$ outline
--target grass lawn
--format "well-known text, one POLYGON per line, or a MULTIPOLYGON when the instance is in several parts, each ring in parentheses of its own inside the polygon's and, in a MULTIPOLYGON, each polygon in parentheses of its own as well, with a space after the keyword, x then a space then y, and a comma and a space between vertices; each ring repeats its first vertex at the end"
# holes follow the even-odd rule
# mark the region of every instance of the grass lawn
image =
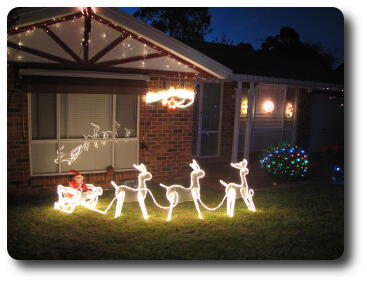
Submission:
MULTIPOLYGON (((254 201, 257 209, 255 213, 248 211, 242 200, 237 200, 234 218, 227 217, 225 206, 213 212, 202 210, 204 219, 198 220, 193 202, 180 204, 173 211, 172 222, 166 222, 167 211, 158 209, 148 196, 146 202, 150 217, 147 222, 143 220, 138 203, 125 203, 120 218, 114 220, 114 205, 108 214, 102 215, 79 206, 72 215, 53 210, 53 203, 56 199, 56 193, 44 193, 19 199, 8 194, 8 250, 10 255, 17 259, 337 259, 343 252, 344 209, 343 186, 311 183, 311 184, 295 184, 290 187, 255 192, 254 201)), ((201 193, 203 201, 209 206, 216 206, 223 196, 223 192, 203 187, 201 193)), ((104 209, 113 197, 113 191, 104 191, 97 208, 104 209)), ((152 188, 153 192, 162 205, 167 205, 163 188, 152 188)))

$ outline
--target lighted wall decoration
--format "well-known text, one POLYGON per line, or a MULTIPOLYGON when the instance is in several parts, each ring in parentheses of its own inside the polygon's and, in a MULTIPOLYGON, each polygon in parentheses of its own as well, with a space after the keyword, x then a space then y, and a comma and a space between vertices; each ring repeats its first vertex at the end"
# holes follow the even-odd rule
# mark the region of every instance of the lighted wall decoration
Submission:
POLYGON ((244 118, 247 116, 248 108, 248 98, 246 97, 242 97, 241 102, 241 110, 240 115, 243 119, 244 118))
POLYGON ((231 166, 235 168, 240 170, 241 184, 230 183, 226 183, 220 179, 220 183, 226 187, 225 189, 227 201, 227 215, 233 218, 234 214, 234 210, 236 198, 237 199, 242 197, 246 205, 249 210, 255 212, 256 210, 253 200, 254 191, 248 187, 246 176, 249 172, 247 165, 248 161, 244 158, 242 162, 236 163, 231 163, 231 166))
POLYGON ((273 101, 269 100, 265 101, 263 104, 263 108, 266 113, 270 113, 274 111, 274 105, 273 101))
POLYGON ((123 204, 125 202, 134 202, 138 201, 143 215, 144 219, 148 219, 148 215, 145 204, 145 200, 148 190, 146 186, 146 181, 151 180, 152 174, 148 172, 144 164, 136 165, 135 163, 133 166, 140 171, 138 178, 138 188, 132 188, 128 186, 124 185, 119 186, 112 180, 111 183, 115 189, 115 196, 117 200, 115 215, 115 219, 121 215, 123 204))
POLYGON ((170 204, 168 214, 167 221, 170 221, 172 216, 172 211, 175 206, 179 203, 189 201, 194 201, 194 202, 199 218, 202 219, 202 217, 199 205, 200 195, 200 186, 199 179, 204 177, 205 173, 200 167, 194 159, 190 166, 193 170, 191 173, 191 182, 190 187, 187 188, 177 184, 169 186, 163 184, 159 184, 166 189, 166 196, 170 204))
POLYGON ((75 189, 70 187, 66 187, 61 185, 58 186, 57 191, 58 197, 58 201, 54 203, 54 208, 61 211, 68 213, 72 213, 75 209, 78 204, 94 211, 98 201, 98 197, 103 194, 103 189, 100 187, 96 187, 91 184, 86 184, 89 190, 90 191, 83 192, 79 189, 75 189))
POLYGON ((293 104, 291 102, 287 102, 289 103, 286 103, 285 108, 285 117, 290 119, 291 118, 293 117, 294 109, 293 104))
POLYGON ((195 96, 195 92, 190 90, 184 89, 176 89, 172 87, 167 90, 163 90, 158 92, 148 92, 146 95, 145 100, 148 104, 156 102, 161 101, 162 105, 168 106, 169 109, 184 108, 185 108, 193 104, 195 96))

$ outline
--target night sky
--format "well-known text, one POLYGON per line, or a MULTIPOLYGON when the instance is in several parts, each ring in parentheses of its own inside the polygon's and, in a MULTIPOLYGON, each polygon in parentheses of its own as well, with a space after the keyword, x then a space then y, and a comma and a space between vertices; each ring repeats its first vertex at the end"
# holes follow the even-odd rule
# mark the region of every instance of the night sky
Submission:
MULTIPOLYGON (((324 48, 335 56, 336 56, 340 63, 344 61, 344 39, 343 30, 344 20, 342 15, 337 9, 331 8, 244 8, 210 8, 210 12, 212 16, 210 28, 214 31, 205 37, 206 41, 211 41, 216 37, 220 37, 222 33, 226 33, 228 39, 232 40, 236 44, 240 42, 246 42, 252 44, 255 48, 259 48, 263 39, 270 35, 278 34, 280 28, 284 26, 289 26, 296 30, 300 35, 301 41, 316 42, 320 43, 324 48)), ((125 12, 132 14, 139 8, 120 8, 125 12)))

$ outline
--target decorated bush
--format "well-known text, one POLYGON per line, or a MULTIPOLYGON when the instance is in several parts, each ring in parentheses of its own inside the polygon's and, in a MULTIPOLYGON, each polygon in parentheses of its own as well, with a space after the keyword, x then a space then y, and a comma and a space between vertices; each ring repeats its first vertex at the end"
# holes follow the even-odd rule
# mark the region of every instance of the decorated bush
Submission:
POLYGON ((264 153, 263 157, 260 161, 260 166, 264 168, 265 172, 271 176, 274 181, 286 182, 295 181, 303 178, 307 176, 308 172, 308 162, 307 155, 303 149, 295 145, 287 144, 282 143, 273 147, 269 149, 264 153))

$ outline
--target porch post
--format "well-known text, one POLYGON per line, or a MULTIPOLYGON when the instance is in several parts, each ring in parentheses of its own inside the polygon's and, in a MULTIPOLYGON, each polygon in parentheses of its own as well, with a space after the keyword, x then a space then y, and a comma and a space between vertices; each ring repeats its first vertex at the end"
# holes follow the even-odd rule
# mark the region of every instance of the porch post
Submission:
POLYGON ((237 81, 237 85, 235 97, 235 106, 234 125, 233 137, 232 154, 231 161, 233 162, 237 162, 238 150, 239 129, 240 127, 240 113, 242 90, 242 81, 237 81))
POLYGON ((248 93, 248 107, 247 120, 247 124, 245 133, 244 152, 244 158, 248 159, 249 161, 249 156, 251 144, 251 140, 253 127, 253 123, 255 110, 255 83, 250 83, 250 87, 248 93))

